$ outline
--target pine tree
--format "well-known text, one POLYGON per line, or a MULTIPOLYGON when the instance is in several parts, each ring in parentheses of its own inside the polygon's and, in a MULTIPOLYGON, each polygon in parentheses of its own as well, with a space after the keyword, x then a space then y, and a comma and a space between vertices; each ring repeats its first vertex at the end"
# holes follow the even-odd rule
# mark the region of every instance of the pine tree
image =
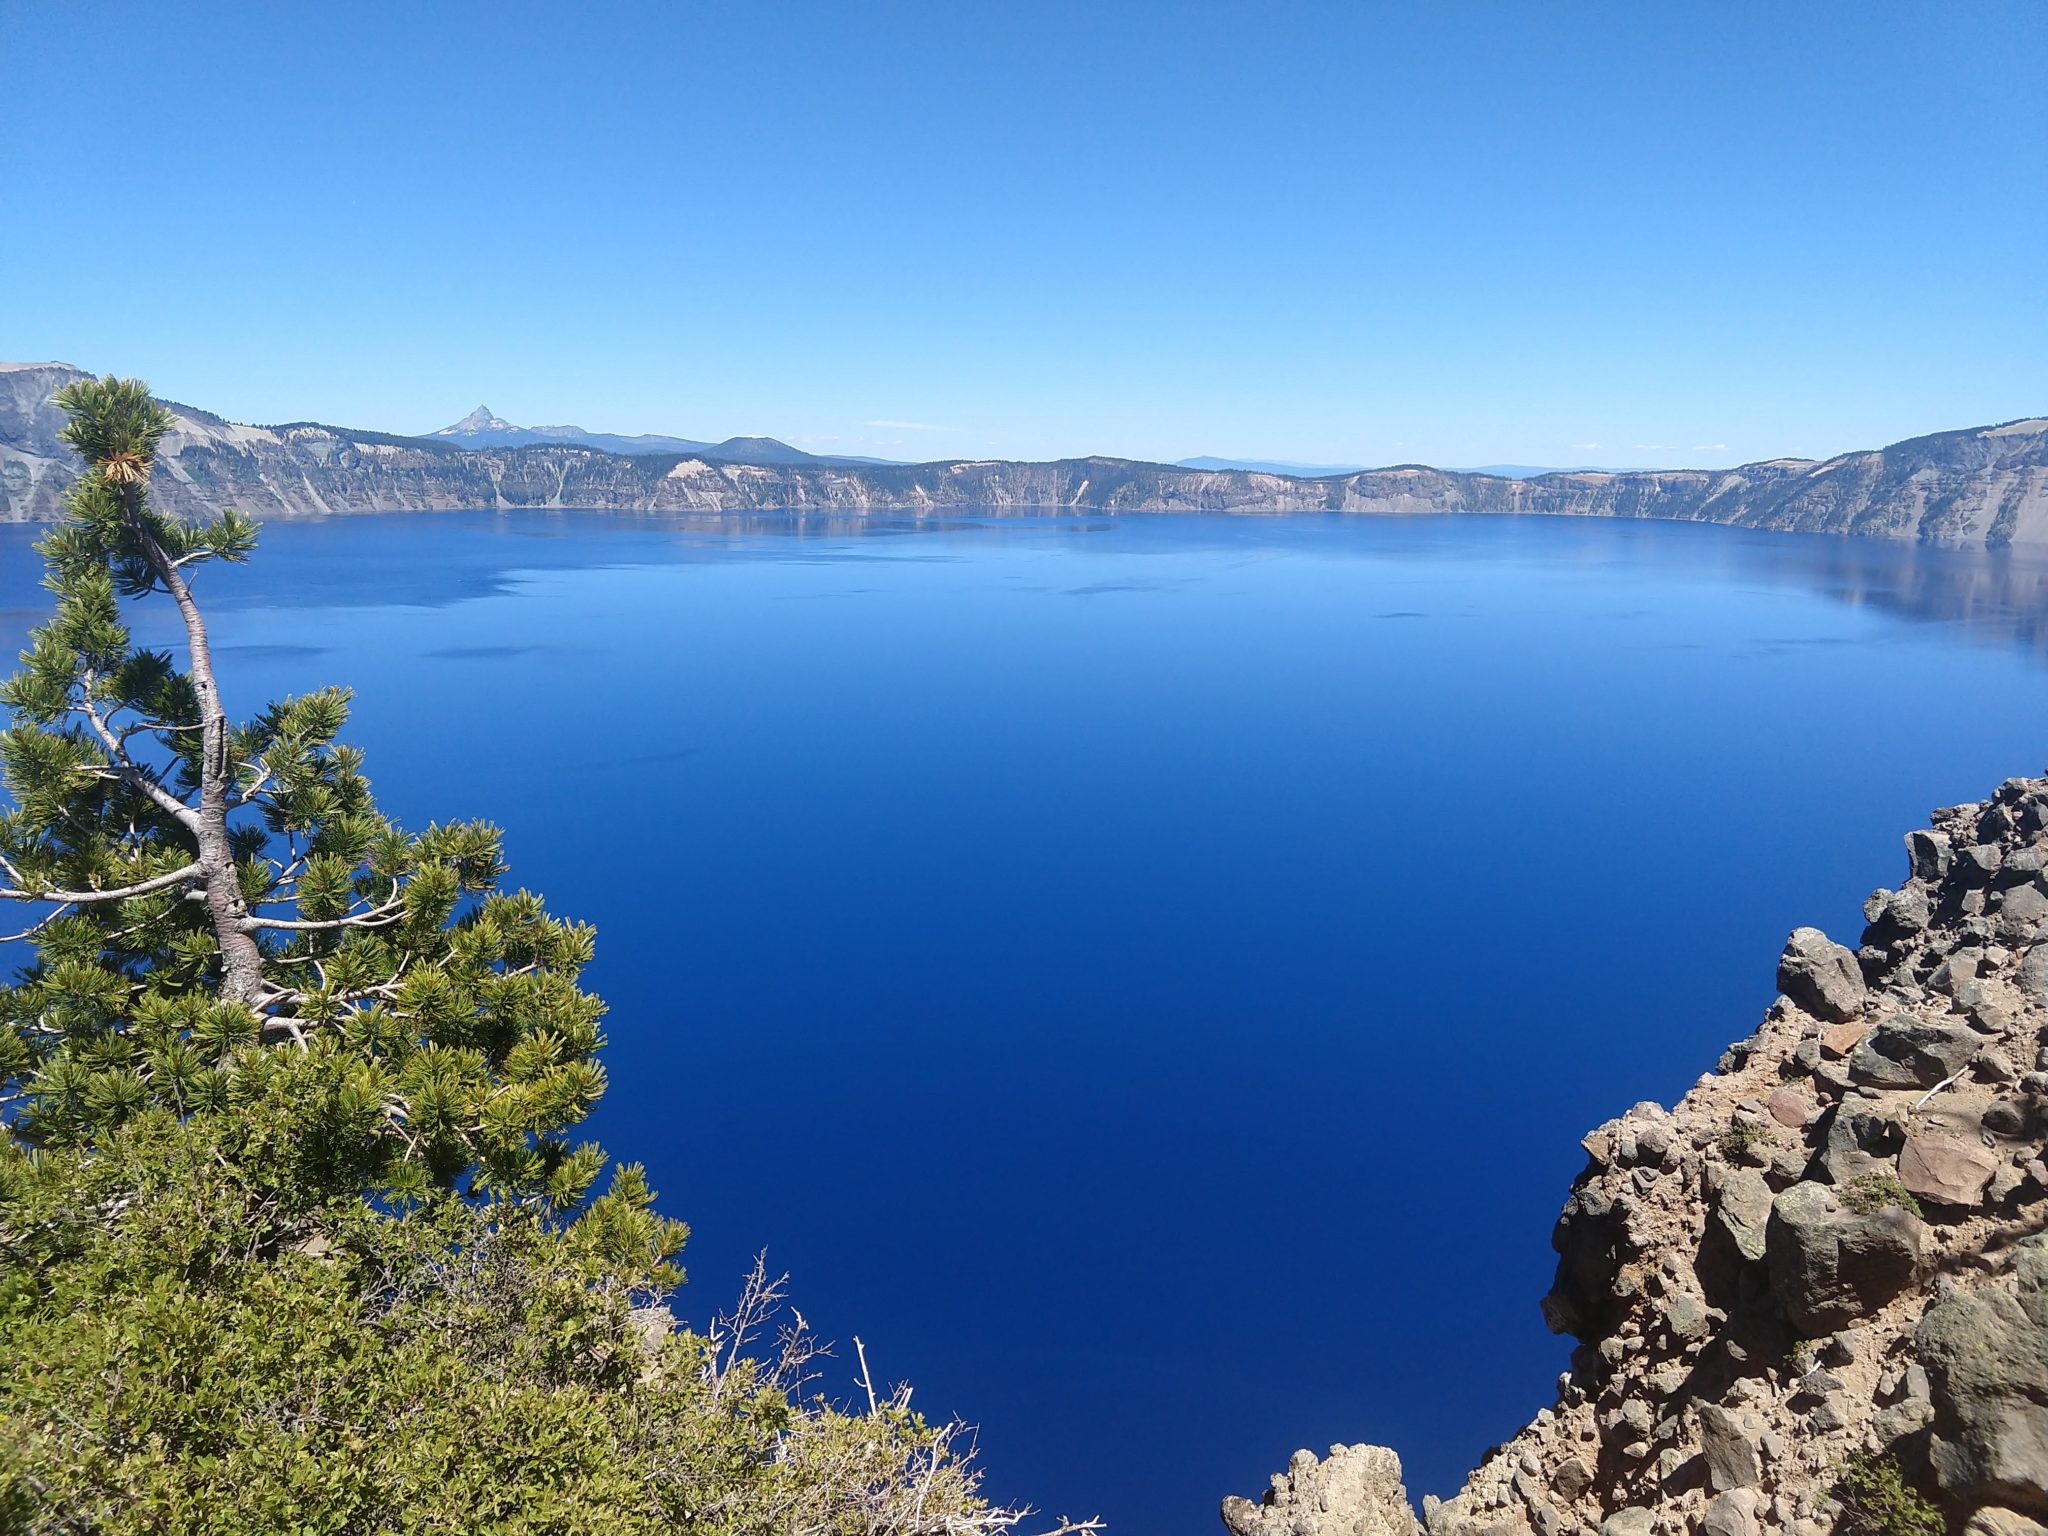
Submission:
POLYGON ((11 721, 0 737, 0 898, 28 916, 0 949, 29 959, 0 991, 0 1531, 137 1533, 581 1532, 820 1536, 1011 1531, 1022 1514, 982 1500, 958 1424, 928 1425, 898 1392, 852 1414, 805 1394, 818 1348, 798 1315, 766 1361, 748 1352, 776 1315, 780 1288, 757 1266, 737 1310, 699 1334, 675 1325, 665 1305, 686 1229, 658 1215, 641 1169, 619 1166, 599 1196, 604 1154, 568 1138, 602 1095, 600 1001, 579 984, 595 935, 505 888, 501 833, 481 822, 403 831, 377 811, 359 751, 341 741, 350 696, 336 687, 277 702, 240 725, 226 717, 194 580, 250 556, 257 529, 237 514, 188 525, 151 509, 150 474, 172 420, 139 382, 108 378, 66 389, 67 440, 87 462, 63 521, 40 544, 56 606, 0 695, 11 721), (183 657, 136 645, 122 605, 167 598, 178 614, 183 657))
POLYGON ((91 466, 70 498, 70 518, 41 543, 57 608, 0 694, 14 721, 0 741, 0 767, 16 807, 0 817, 0 896, 35 908, 38 961, 0 1000, 13 1032, 4 1069, 25 1100, 15 1130, 34 1145, 92 1136, 147 1105, 219 1104, 232 1088, 242 1046, 286 1041, 325 1063, 329 1121, 316 1129, 331 1161, 318 1175, 323 1194, 360 1186, 411 1197, 466 1177, 475 1188, 538 1196, 563 1209, 581 1201, 603 1165, 600 1153, 562 1138, 601 1096, 600 1003, 577 984, 593 948, 592 929, 554 919, 530 892, 504 893, 500 832, 480 822, 403 833, 376 810, 357 749, 339 744, 350 695, 334 687, 276 703, 246 725, 228 722, 192 578, 207 563, 246 561, 257 529, 234 512, 200 526, 169 520, 149 507, 151 464, 172 419, 137 381, 78 382, 57 398, 72 418, 63 435, 91 466), (119 600, 169 597, 184 628, 185 662, 133 643, 119 600))

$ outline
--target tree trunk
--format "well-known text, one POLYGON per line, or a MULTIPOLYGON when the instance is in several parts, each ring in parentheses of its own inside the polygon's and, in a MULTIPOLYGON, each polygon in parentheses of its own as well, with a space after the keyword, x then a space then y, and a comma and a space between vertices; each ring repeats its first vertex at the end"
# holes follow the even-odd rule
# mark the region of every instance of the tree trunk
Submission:
POLYGON ((222 959, 222 998, 256 1008, 264 981, 262 950, 248 926, 249 911, 237 876, 227 825, 227 806, 233 775, 227 718, 219 696, 204 620, 185 580, 142 519, 139 485, 122 488, 127 518, 148 563, 179 608, 187 637, 191 678, 199 706, 201 737, 201 771, 195 835, 205 900, 222 959))

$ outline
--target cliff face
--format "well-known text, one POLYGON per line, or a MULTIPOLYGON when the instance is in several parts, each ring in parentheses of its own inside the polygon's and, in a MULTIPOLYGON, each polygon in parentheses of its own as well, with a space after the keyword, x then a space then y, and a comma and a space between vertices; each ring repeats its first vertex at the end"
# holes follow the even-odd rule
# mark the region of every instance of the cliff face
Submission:
MULTIPOLYGON (((1204 471, 1100 457, 1050 462, 961 461, 908 465, 750 463, 679 453, 622 455, 569 443, 474 448, 319 425, 244 427, 187 407, 176 407, 178 427, 163 448, 155 499, 169 510, 196 515, 232 505, 259 517, 464 508, 561 507, 673 513, 771 510, 922 515, 968 509, 1127 512, 1462 512, 1665 518, 1976 545, 2048 543, 2048 419, 1941 434, 1820 463, 1779 459, 1728 470, 1553 474, 1525 480, 1406 466, 1314 479, 1244 471, 1204 471)), ((61 419, 48 398, 80 372, 62 365, 0 364, 0 521, 45 520, 56 516, 75 463, 54 436, 61 419)))
MULTIPOLYGON (((2040 1536, 2048 1516, 2048 1047, 2048 779, 2008 780, 1989 802, 1937 811, 1929 828, 1908 834, 1909 879, 1868 899, 1861 947, 1854 952, 1810 928, 1794 932, 1778 964, 1779 996, 1760 1025, 1671 1109, 1644 1102, 1584 1138, 1589 1158, 1554 1230, 1558 1275, 1542 1307, 1551 1327, 1580 1340, 1554 1405, 1486 1459, 1450 1501, 1423 1500, 1427 1536, 1682 1536, 1822 1536, 1831 1530, 1874 1536, 1885 1524, 1834 1496, 1843 1469, 1882 1456, 1972 1536, 2040 1536)), ((1224 1522, 1238 1536, 1408 1536, 1416 1530, 1390 1451, 1338 1445, 1326 1461, 1301 1451, 1261 1502, 1225 1500, 1224 1522)))

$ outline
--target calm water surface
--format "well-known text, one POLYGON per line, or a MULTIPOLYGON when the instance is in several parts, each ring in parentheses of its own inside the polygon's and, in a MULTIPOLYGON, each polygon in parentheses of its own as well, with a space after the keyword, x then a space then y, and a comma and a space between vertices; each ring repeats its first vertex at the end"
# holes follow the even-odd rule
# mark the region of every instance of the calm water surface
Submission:
MULTIPOLYGON (((878 1373, 916 1382, 918 1404, 980 1422, 993 1490, 1144 1536, 1211 1531, 1221 1493, 1254 1493, 1297 1445, 1379 1440, 1402 1450, 1413 1492, 1441 1491, 1546 1401, 1566 1351, 1540 1325, 1549 1232, 1589 1127, 1642 1097, 1670 1101, 1761 1013, 1785 931, 1808 921, 1853 938, 1861 895, 1902 875, 1902 829, 2048 759, 2048 566, 1694 526, 1498 519, 968 519, 939 525, 704 522, 540 513, 369 517, 269 526, 253 568, 203 574, 233 706, 343 680, 384 806, 407 822, 482 815, 507 826, 515 878, 598 927, 613 1084, 595 1129, 614 1153, 646 1161, 670 1211, 694 1225, 682 1311, 702 1321, 763 1246, 826 1333, 863 1336, 878 1373)), ((42 605, 26 530, 0 528, 0 629, 14 641, 42 605)))

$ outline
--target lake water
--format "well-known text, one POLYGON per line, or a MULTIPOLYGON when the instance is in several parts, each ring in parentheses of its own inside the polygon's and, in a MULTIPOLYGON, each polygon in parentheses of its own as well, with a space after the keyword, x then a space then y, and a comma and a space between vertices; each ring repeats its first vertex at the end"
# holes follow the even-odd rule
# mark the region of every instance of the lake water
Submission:
MULTIPOLYGON (((1591 1126, 1644 1097, 1670 1102, 1759 1018, 1785 932, 1810 921, 1854 942, 1862 895, 1903 875, 1902 831, 2048 759, 2048 565, 1850 541, 1666 524, 1451 518, 1067 518, 845 523, 525 513, 362 517, 269 526, 253 567, 203 573, 231 706, 343 680, 384 807, 407 822, 481 815, 507 826, 514 877, 599 928, 612 1086, 595 1129, 614 1154, 646 1161, 668 1209, 695 1227, 680 1311, 702 1321, 764 1246, 815 1323, 917 1388, 917 1404, 981 1423, 991 1489, 1144 1536, 1214 1531, 1220 1494, 1255 1493, 1296 1446, 1373 1439, 1403 1452, 1412 1492, 1446 1492, 1482 1451, 1547 1402, 1567 1350, 1539 1322, 1550 1228, 1591 1126)), ((0 528, 0 638, 18 638, 41 605, 27 529, 0 528)), ((851 1392, 851 1346, 827 1385, 851 1392)))

